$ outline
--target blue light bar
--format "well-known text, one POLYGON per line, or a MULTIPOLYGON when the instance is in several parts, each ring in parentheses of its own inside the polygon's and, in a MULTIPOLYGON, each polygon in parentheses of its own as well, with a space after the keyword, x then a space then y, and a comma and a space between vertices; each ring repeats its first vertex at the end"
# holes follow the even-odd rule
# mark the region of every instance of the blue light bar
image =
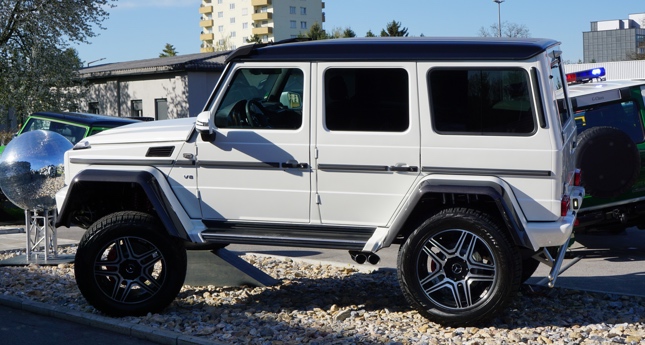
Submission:
POLYGON ((605 76, 606 72, 604 67, 600 67, 596 68, 567 74, 566 77, 568 83, 585 82, 595 78, 599 78, 605 76))

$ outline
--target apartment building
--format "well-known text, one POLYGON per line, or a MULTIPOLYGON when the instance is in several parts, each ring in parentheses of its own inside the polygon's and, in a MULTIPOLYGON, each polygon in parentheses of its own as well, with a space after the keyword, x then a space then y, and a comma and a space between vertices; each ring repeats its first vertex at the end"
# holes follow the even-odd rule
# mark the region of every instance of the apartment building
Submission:
POLYGON ((201 31, 201 52, 208 52, 232 50, 249 43, 246 41, 256 35, 264 42, 276 41, 296 37, 300 34, 305 34, 315 22, 322 24, 325 20, 323 11, 325 3, 320 0, 203 0, 199 10, 201 19, 200 23, 201 31))
POLYGON ((639 13, 637 14, 630 14, 627 19, 622 19, 598 21, 591 22, 591 31, 583 32, 583 59, 585 63, 605 62, 630 60, 633 56, 645 54, 645 13, 639 13))

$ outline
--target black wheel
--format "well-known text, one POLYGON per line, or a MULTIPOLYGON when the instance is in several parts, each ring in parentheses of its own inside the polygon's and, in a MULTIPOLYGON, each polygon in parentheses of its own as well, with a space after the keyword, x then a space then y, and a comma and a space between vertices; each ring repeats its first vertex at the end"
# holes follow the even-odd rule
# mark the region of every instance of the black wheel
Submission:
POLYGON ((530 257, 531 258, 523 259, 522 262, 522 269, 521 282, 524 283, 533 275, 539 266, 540 262, 540 261, 530 257))
POLYGON ((488 318, 505 306, 519 289, 521 276, 521 259, 518 251, 497 224, 484 214, 478 211, 460 208, 443 210, 425 222, 411 234, 401 247, 398 258, 398 277, 404 295, 411 305, 429 320, 448 326, 461 326, 475 323, 488 318))
POLYGON ((640 175, 641 163, 639 149, 626 133, 619 129, 611 127, 593 127, 582 132, 577 139, 579 143, 576 154, 576 167, 581 169, 582 184, 589 195, 601 198, 612 198, 629 191, 640 175))
POLYGON ((79 289, 88 302, 103 313, 114 316, 137 315, 161 311, 174 300, 183 285, 187 267, 186 252, 181 241, 175 241, 161 231, 155 218, 145 213, 127 211, 114 213, 102 218, 92 225, 81 239, 75 258, 75 277, 79 289))

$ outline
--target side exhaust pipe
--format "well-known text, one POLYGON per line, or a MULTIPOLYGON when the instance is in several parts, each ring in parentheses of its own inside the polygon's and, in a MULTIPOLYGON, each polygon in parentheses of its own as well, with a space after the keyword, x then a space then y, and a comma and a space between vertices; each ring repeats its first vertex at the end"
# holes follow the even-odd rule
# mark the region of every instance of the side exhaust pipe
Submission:
POLYGON ((379 261, 380 263, 380 258, 377 254, 369 252, 353 251, 349 251, 350 257, 351 255, 352 260, 359 264, 363 264, 367 262, 371 264, 376 265, 379 261))

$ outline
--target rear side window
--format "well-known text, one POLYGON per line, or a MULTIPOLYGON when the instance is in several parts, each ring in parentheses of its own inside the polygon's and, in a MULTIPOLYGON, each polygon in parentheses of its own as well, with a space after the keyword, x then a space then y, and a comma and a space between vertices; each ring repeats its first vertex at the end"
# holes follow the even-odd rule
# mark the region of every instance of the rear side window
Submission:
POLYGON ((528 74, 525 70, 519 69, 436 69, 430 71, 428 75, 433 125, 436 132, 443 134, 491 135, 528 135, 534 132, 536 128, 534 113, 530 96, 530 84, 528 74))
POLYGON ((384 132, 401 132, 407 130, 409 126, 409 78, 406 70, 398 68, 333 68, 326 71, 324 75, 325 87, 325 127, 332 131, 361 131, 384 132))

